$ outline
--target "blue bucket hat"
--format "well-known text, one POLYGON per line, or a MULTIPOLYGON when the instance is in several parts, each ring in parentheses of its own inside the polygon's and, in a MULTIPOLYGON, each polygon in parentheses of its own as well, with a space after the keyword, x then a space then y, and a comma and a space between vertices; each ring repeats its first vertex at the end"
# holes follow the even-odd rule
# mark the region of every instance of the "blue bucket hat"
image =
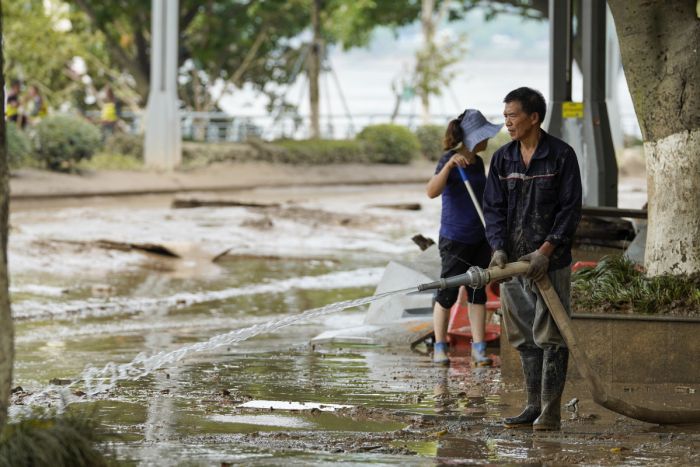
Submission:
POLYGON ((458 118, 460 121, 460 126, 463 131, 463 144, 471 153, 477 145, 483 140, 491 138, 497 134, 503 125, 490 123, 479 110, 473 109, 467 109, 458 118))

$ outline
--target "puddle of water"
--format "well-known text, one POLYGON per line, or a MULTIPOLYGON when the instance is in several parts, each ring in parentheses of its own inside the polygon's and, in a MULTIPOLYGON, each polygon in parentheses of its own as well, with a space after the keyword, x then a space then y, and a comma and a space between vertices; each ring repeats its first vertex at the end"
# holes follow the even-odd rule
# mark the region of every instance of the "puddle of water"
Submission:
POLYGON ((249 295, 279 294, 295 289, 336 289, 341 284, 345 287, 360 287, 376 284, 381 277, 382 268, 365 268, 356 270, 335 272, 313 276, 305 276, 272 282, 218 290, 213 290, 196 293, 173 293, 160 298, 118 297, 107 299, 94 299, 71 301, 61 303, 51 302, 39 302, 31 300, 21 301, 12 307, 15 319, 32 319, 88 317, 104 317, 120 314, 128 314, 141 313, 164 308, 168 309, 181 308, 207 303, 222 303, 233 298, 249 295))
MULTIPOLYGON (((269 333, 301 321, 316 319, 345 309, 358 307, 389 296, 405 293, 415 290, 414 286, 401 290, 393 291, 357 299, 347 300, 307 310, 299 314, 291 315, 211 337, 209 340, 188 345, 169 351, 162 351, 150 356, 143 353, 139 354, 130 363, 120 364, 109 362, 102 368, 88 367, 77 380, 66 387, 57 389, 52 387, 28 397, 24 400, 24 410, 28 413, 32 412, 31 406, 42 402, 42 399, 58 394, 63 400, 71 398, 66 390, 81 381, 85 392, 90 396, 111 390, 119 381, 130 380, 134 381, 144 378, 154 371, 168 366, 175 365, 189 355, 204 352, 210 352, 221 347, 230 346, 246 340, 261 333, 269 333)), ((229 297, 226 292, 219 297, 229 297)))
POLYGON ((338 302, 312 309, 307 310, 300 314, 289 316, 214 336, 207 341, 181 347, 175 350, 160 352, 152 356, 140 355, 127 364, 117 365, 110 362, 101 369, 89 368, 82 374, 82 379, 89 395, 109 390, 118 382, 122 380, 137 380, 146 376, 156 370, 166 366, 175 364, 191 354, 211 351, 221 347, 228 346, 241 342, 262 333, 269 333, 301 321, 317 319, 331 313, 368 304, 376 300, 393 295, 414 291, 414 287, 405 289, 357 299, 338 302))

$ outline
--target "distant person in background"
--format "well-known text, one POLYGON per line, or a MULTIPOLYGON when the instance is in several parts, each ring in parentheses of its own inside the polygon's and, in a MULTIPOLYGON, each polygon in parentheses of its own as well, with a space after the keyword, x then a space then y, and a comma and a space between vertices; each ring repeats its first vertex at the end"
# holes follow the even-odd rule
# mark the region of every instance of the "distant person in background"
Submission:
POLYGON ((25 110, 22 126, 26 126, 26 124, 34 125, 47 115, 48 111, 46 102, 37 86, 33 84, 29 86, 27 95, 24 106, 25 110))
POLYGON ((16 123, 20 123, 20 106, 21 84, 20 80, 14 79, 11 82, 10 88, 7 94, 7 101, 5 109, 5 116, 7 121, 11 121, 16 123))
POLYGON ((105 140, 114 133, 119 119, 117 101, 111 86, 107 85, 105 88, 105 95, 102 104, 100 123, 102 131, 103 141, 105 140))
MULTIPOLYGON (((439 246, 442 266, 441 278, 465 273, 471 265, 487 268, 491 255, 491 250, 486 240, 484 227, 458 170, 458 166, 463 168, 468 177, 479 204, 481 204, 486 180, 484 162, 477 154, 486 148, 488 139, 496 135, 502 126, 488 122, 479 110, 467 109, 458 117, 449 122, 442 147, 447 150, 438 162, 434 175, 427 184, 426 193, 432 199, 442 194, 442 207, 439 246)), ((468 307, 473 339, 472 348, 472 360, 478 367, 491 365, 491 359, 486 356, 485 330, 486 302, 486 293, 484 288, 470 290, 468 307)), ((435 341, 433 361, 438 364, 448 364, 447 324, 450 310, 458 298, 458 289, 438 290, 433 311, 435 341)))

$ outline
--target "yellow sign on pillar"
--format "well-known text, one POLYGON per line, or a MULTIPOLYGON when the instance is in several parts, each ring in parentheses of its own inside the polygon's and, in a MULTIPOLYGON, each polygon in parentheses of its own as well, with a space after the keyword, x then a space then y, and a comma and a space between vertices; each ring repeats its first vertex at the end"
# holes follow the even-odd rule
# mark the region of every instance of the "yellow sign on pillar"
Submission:
POLYGON ((575 118, 582 119, 584 114, 584 104, 581 102, 576 102, 568 101, 562 103, 562 118, 575 118))

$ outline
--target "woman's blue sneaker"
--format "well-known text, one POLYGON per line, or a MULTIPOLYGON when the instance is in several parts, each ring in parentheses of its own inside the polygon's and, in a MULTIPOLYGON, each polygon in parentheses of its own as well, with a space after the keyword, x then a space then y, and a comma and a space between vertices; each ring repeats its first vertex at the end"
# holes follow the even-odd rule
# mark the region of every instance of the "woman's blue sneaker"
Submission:
POLYGON ((448 344, 445 342, 438 342, 434 344, 433 363, 438 364, 449 364, 449 359, 447 354, 448 348, 448 344))
POLYGON ((491 366, 493 363, 492 359, 486 356, 486 342, 480 342, 478 343, 472 343, 472 347, 471 358, 472 362, 477 366, 491 366))

